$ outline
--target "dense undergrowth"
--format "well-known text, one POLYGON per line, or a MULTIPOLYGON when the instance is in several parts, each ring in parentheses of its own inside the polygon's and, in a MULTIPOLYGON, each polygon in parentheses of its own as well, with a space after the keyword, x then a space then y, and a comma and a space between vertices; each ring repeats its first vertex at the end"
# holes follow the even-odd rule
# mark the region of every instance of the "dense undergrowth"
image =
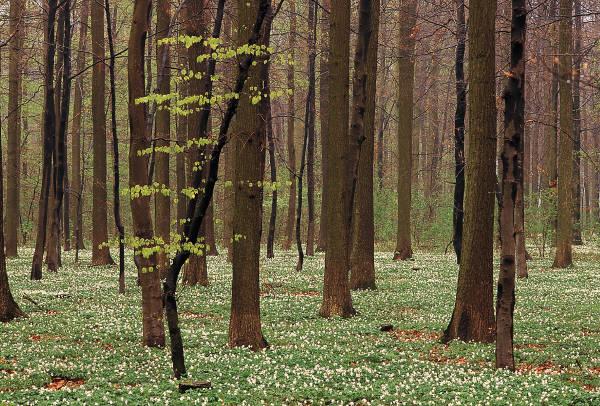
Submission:
POLYGON ((171 375, 168 349, 147 349, 140 346, 141 316, 139 291, 135 284, 133 265, 129 263, 126 296, 117 295, 117 268, 91 268, 87 252, 78 266, 70 254, 64 255, 64 267, 56 274, 46 273, 42 282, 28 281, 31 251, 21 250, 21 259, 9 261, 9 273, 14 294, 29 317, 0 327, 0 403, 87 404, 189 404, 193 403, 238 404, 540 404, 597 404, 600 400, 600 261, 591 246, 577 249, 577 266, 567 270, 550 270, 550 259, 531 261, 530 279, 518 282, 515 335, 516 341, 517 374, 493 370, 494 345, 464 344, 441 345, 438 338, 452 311, 457 270, 452 256, 417 252, 415 261, 393 262, 389 253, 376 254, 378 290, 353 294, 358 316, 347 320, 318 318, 324 256, 307 259, 304 272, 296 273, 292 253, 278 252, 275 259, 262 261, 262 316, 264 332, 271 348, 259 353, 226 347, 230 296, 230 267, 223 256, 209 258, 210 288, 181 287, 179 299, 190 379, 212 381, 212 389, 179 394, 171 375), (393 324, 393 332, 380 332, 382 324, 393 324))

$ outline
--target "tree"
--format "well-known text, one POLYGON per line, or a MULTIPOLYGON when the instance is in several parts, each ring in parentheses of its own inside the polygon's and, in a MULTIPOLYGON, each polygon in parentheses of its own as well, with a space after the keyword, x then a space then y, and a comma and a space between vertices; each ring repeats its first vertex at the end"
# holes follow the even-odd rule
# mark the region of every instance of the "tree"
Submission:
POLYGON ((53 148, 54 148, 56 127, 56 114, 54 102, 55 92, 54 83, 55 51, 56 47, 55 36, 55 24, 57 9, 57 0, 49 0, 47 3, 47 11, 45 37, 45 75, 43 121, 42 132, 43 136, 42 169, 42 183, 39 200, 38 213, 37 234, 35 248, 32 261, 31 280, 42 280, 42 269, 41 269, 46 242, 46 237, 49 209, 49 202, 52 166, 53 148))
POLYGON ((321 207, 319 221, 319 233, 317 245, 317 251, 325 251, 326 245, 326 215, 327 201, 324 199, 330 194, 326 191, 328 187, 327 182, 328 177, 326 173, 327 164, 326 145, 329 134, 329 110, 327 106, 329 99, 329 26, 330 0, 322 0, 321 5, 322 9, 320 25, 320 37, 321 41, 319 67, 319 111, 321 150, 321 164, 322 194, 321 207))
MULTIPOLYGON (((259 66, 254 66, 249 69, 248 78, 240 95, 241 99, 232 140, 235 144, 234 208, 233 231, 234 239, 232 257, 233 272, 231 313, 229 327, 229 343, 230 347, 247 346, 257 351, 268 346, 261 329, 260 312, 260 291, 259 280, 263 190, 261 186, 263 180, 265 160, 266 122, 260 115, 260 105, 251 103, 252 95, 250 89, 263 93, 264 85, 259 66)), ((237 41, 238 45, 248 44, 253 36, 252 28, 255 21, 260 20, 263 0, 238 0, 238 32, 237 41)), ((270 45, 264 41, 266 33, 271 29, 270 23, 262 27, 261 45, 270 45)), ((264 99, 268 95, 261 97, 260 103, 265 103, 264 99)))
POLYGON ((61 217, 64 194, 64 178, 66 171, 66 141, 69 111, 70 104, 71 74, 71 34, 70 11, 70 2, 66 1, 62 6, 60 10, 59 27, 62 39, 61 42, 62 79, 61 94, 58 99, 61 107, 57 110, 58 116, 56 136, 54 148, 53 171, 52 181, 53 181, 54 198, 52 200, 52 211, 49 213, 50 217, 50 240, 48 245, 47 260, 49 270, 56 271, 60 265, 60 229, 61 217))
POLYGON ((379 35, 380 0, 361 0, 359 7, 359 34, 354 57, 353 100, 353 112, 350 129, 352 138, 361 137, 362 141, 358 165, 358 176, 353 207, 352 249, 350 263, 350 289, 375 289, 374 242, 373 183, 373 165, 375 133, 375 105, 377 81, 377 59, 379 35))
POLYGON ((79 28, 79 41, 76 62, 76 75, 74 92, 73 115, 72 141, 71 150, 71 182, 70 189, 75 201, 71 206, 71 216, 73 224, 72 244, 77 250, 84 249, 82 213, 83 197, 82 199, 83 187, 83 180, 81 166, 82 161, 81 157, 82 117, 84 92, 83 83, 83 73, 86 63, 86 49, 89 13, 89 4, 90 0, 82 0, 80 9, 79 28))
MULTIPOLYGON (((354 315, 348 277, 350 266, 352 203, 352 186, 356 164, 349 135, 349 89, 350 0, 332 1, 330 18, 329 79, 329 130, 326 143, 327 167, 328 185, 325 200, 332 203, 326 206, 326 246, 323 297, 320 313, 322 317, 340 316, 347 317, 354 315)), ((361 147, 353 143, 354 149, 361 147)))
POLYGON ((412 257, 411 230, 412 171, 413 161, 412 156, 414 85, 415 61, 414 57, 415 41, 414 31, 416 23, 417 0, 402 0, 401 9, 399 14, 400 26, 399 41, 400 41, 398 62, 399 66, 399 83, 401 87, 399 91, 398 112, 399 112, 398 127, 398 217, 396 245, 394 256, 394 260, 405 260, 412 257))
POLYGON ((290 175, 290 179, 288 207, 288 212, 285 231, 285 238, 283 246, 284 250, 289 250, 293 241, 294 233, 294 227, 296 220, 296 203, 297 199, 296 192, 297 188, 296 184, 297 178, 296 169, 295 132, 295 68, 294 63, 295 59, 296 37, 297 24, 296 13, 295 0, 289 0, 290 11, 289 54, 290 61, 287 72, 287 77, 288 89, 290 93, 288 100, 287 135, 287 146, 288 160, 287 164, 290 175))
POLYGON ((121 216, 120 184, 119 155, 119 142, 117 130, 116 99, 116 74, 115 70, 116 66, 116 55, 114 47, 114 41, 113 26, 111 16, 109 0, 105 0, 105 9, 110 59, 109 66, 110 97, 111 103, 111 128, 113 148, 113 213, 115 222, 115 226, 118 234, 119 260, 119 293, 125 294, 125 231, 121 216))
POLYGON ((464 211, 465 165, 465 118, 467 107, 467 86, 464 73, 464 59, 466 44, 465 0, 456 0, 457 23, 456 36, 457 43, 456 50, 455 68, 456 88, 456 103, 454 133, 455 187, 454 185, 453 208, 453 246, 457 259, 457 263, 460 264, 462 248, 463 231, 464 211))
POLYGON ((100 1, 91 1, 91 23, 92 57, 93 68, 92 73, 92 112, 93 134, 93 176, 92 239, 92 264, 96 266, 114 264, 107 245, 108 238, 107 219, 107 162, 105 96, 105 67, 104 4, 100 1))
POLYGON ((469 65, 468 69, 470 85, 469 122, 469 133, 466 171, 464 235, 454 311, 448 327, 444 332, 443 341, 447 342, 457 338, 466 341, 493 342, 495 330, 492 287, 493 283, 493 239, 494 200, 496 185, 495 166, 496 160, 496 138, 495 71, 495 22, 496 0, 475 0, 470 2, 469 47, 469 65))
POLYGON ((573 196, 574 226, 573 245, 583 245, 581 208, 582 200, 581 173, 581 162, 582 142, 581 88, 582 54, 582 13, 581 0, 574 0, 574 11, 575 15, 574 28, 575 28, 574 43, 573 79, 572 83, 573 101, 573 145, 574 149, 573 182, 574 189, 573 196))
MULTIPOLYGON (((157 93, 166 95, 171 92, 170 57, 170 48, 168 44, 162 44, 161 40, 170 37, 171 15, 171 3, 167 0, 157 0, 156 5, 157 22, 156 31, 156 39, 157 93)), ((170 242, 171 223, 170 196, 158 192, 155 196, 155 235, 167 244, 170 242)), ((171 123, 169 106, 163 106, 155 113, 155 145, 158 148, 170 146, 170 131, 171 123)), ((155 156, 155 172, 156 182, 167 189, 170 187, 169 153, 157 152, 155 156)), ((161 250, 158 256, 158 266, 160 274, 164 275, 168 267, 168 261, 165 250, 161 250)))
MULTIPOLYGON (((200 2, 186 2, 184 11, 185 17, 184 27, 186 35, 196 37, 205 37, 207 21, 206 15, 207 1, 200 2)), ((184 283, 188 285, 195 285, 208 286, 209 282, 206 261, 206 247, 203 247, 201 255, 193 254, 187 263, 184 274, 184 283)), ((207 115, 210 111, 210 105, 202 105, 200 111, 192 111, 187 118, 188 142, 194 142, 201 138, 208 138, 207 129, 202 128, 202 110, 208 110, 207 115)), ((197 170, 206 175, 204 162, 207 151, 207 145, 202 145, 198 148, 190 149, 187 154, 189 179, 186 181, 190 186, 197 170)), ((198 61, 198 57, 208 52, 208 48, 201 43, 195 43, 188 48, 187 59, 189 72, 206 72, 208 64, 198 61)), ((190 78, 187 84, 189 95, 205 95, 210 76, 204 74, 202 78, 196 77, 190 78)), ((207 224, 210 220, 210 211, 201 228, 201 240, 205 242, 207 224)))
MULTIPOLYGON (((128 84, 129 102, 128 107, 130 135, 129 164, 129 187, 142 186, 148 186, 148 160, 147 155, 138 155, 138 151, 146 150, 151 147, 150 136, 145 125, 139 125, 147 122, 147 115, 146 106, 136 101, 145 95, 144 54, 145 39, 148 33, 151 4, 151 0, 137 0, 134 5, 128 48, 128 84)), ((143 333, 143 344, 150 347, 161 347, 165 345, 162 305, 162 298, 159 273, 156 267, 157 263, 156 255, 152 249, 154 245, 154 236, 149 196, 139 196, 130 200, 131 210, 133 221, 133 233, 139 242, 135 253, 142 293, 143 333), (144 248, 150 248, 150 256, 145 252, 144 248)))
POLYGON ((523 176, 521 158, 522 145, 525 134, 525 45, 527 21, 527 13, 525 0, 512 0, 511 49, 510 70, 507 76, 507 81, 503 96, 505 102, 503 147, 501 156, 502 162, 502 188, 501 235, 502 247, 499 279, 498 280, 496 314, 497 325, 496 332, 496 367, 514 370, 515 366, 513 351, 513 316, 515 304, 515 283, 517 243, 517 199, 523 176))
POLYGON ((301 271, 303 267, 304 255, 301 238, 303 187, 303 181, 305 170, 307 170, 308 196, 308 222, 307 245, 307 255, 314 255, 314 148, 315 126, 315 110, 316 74, 315 70, 316 54, 316 6, 315 2, 311 0, 308 6, 309 13, 308 18, 309 33, 308 42, 309 53, 308 74, 308 89, 304 120, 304 135, 299 172, 296 176, 298 187, 298 198, 296 214, 296 223, 295 227, 296 235, 296 244, 298 252, 298 259, 296 267, 296 271, 301 271), (307 163, 307 153, 308 155, 308 166, 307 163))
POLYGON ((10 22, 9 27, 12 37, 9 46, 9 62, 8 83, 9 87, 7 125, 8 139, 7 162, 6 168, 7 178, 6 203, 7 207, 6 220, 6 257, 18 257, 17 247, 18 243, 18 233, 20 218, 20 177, 21 153, 20 149, 21 143, 21 109, 20 102, 22 90, 21 68, 22 58, 22 51, 24 36, 24 11, 26 2, 22 0, 11 0, 9 14, 10 22))
MULTIPOLYGON (((16 318, 25 316, 16 302, 13 297, 10 288, 6 266, 6 257, 4 249, 0 249, 0 322, 8 322, 16 318)), ((0 139, 0 219, 4 217, 4 187, 3 178, 2 151, 1 136, 0 139)), ((0 247, 5 247, 4 234, 4 223, 0 221, 0 247)))
POLYGON ((565 268, 572 265, 573 213, 573 130, 572 61, 572 0, 560 0, 560 9, 559 14, 561 18, 559 26, 559 71, 560 125, 558 153, 558 210, 555 257, 553 267, 558 268, 565 268))

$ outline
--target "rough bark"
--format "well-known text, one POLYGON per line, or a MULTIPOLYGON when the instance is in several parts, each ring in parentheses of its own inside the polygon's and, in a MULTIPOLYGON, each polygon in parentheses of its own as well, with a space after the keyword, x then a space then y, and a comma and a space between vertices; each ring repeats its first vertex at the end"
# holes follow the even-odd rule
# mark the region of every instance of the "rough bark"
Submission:
MULTIPOLYGON (((12 294, 10 288, 6 266, 6 256, 3 248, 0 251, 0 322, 8 322, 16 318, 25 316, 14 299, 12 294)), ((4 186, 3 179, 2 150, 1 135, 0 138, 0 220, 4 217, 4 186)), ((4 229, 4 225, 2 221, 0 221, 0 248, 5 246, 4 229)))
POLYGON ((523 192, 522 185, 523 169, 520 156, 525 135, 525 46, 527 19, 526 0, 512 0, 511 49, 510 68, 506 86, 503 97, 505 103, 503 149, 501 154, 502 164, 502 191, 501 236, 502 243, 500 269, 497 290, 496 318, 497 322, 496 335, 496 367, 514 370, 515 366, 513 351, 513 318, 515 303, 515 277, 517 260, 516 255, 518 249, 517 245, 519 217, 517 213, 519 209, 517 201, 520 189, 521 197, 523 192))
POLYGON ((361 147, 358 168, 358 176, 354 201, 354 211, 352 228, 352 246, 350 264, 350 289, 375 289, 374 240, 373 177, 375 130, 375 106, 377 79, 377 59, 379 35, 380 0, 361 0, 359 7, 359 29, 354 62, 353 93, 353 117, 351 127, 352 138, 359 137, 363 139, 361 147))
POLYGON ((572 83, 573 89, 573 144, 574 148, 573 179, 574 194, 573 195, 574 226, 573 231, 573 245, 583 245, 582 230, 582 219, 581 206, 582 202, 581 161, 581 156, 582 148, 581 144, 582 128, 581 105, 581 81, 582 57, 582 19, 581 15, 582 11, 581 4, 581 0, 574 0, 574 29, 574 40, 573 79, 572 83))
POLYGON ((496 0, 475 0, 470 2, 469 46, 469 65, 468 70, 470 83, 469 124, 470 129, 466 171, 464 235, 454 311, 448 327, 444 332, 443 341, 447 342, 457 338, 464 341, 493 342, 495 331, 493 300, 493 239, 494 203, 496 187, 496 136, 495 65, 495 22, 496 0))
POLYGON ((54 193, 53 204, 50 221, 51 237, 52 243, 47 254, 47 260, 49 271, 56 271, 60 265, 60 228, 62 209, 64 194, 64 178, 66 171, 66 164, 65 160, 66 152, 66 136, 67 132, 70 103, 71 76, 71 37, 70 2, 65 2, 60 10, 61 16, 58 23, 64 25, 59 27, 62 31, 62 47, 60 48, 62 64, 62 85, 60 99, 59 119, 57 123, 57 133, 56 133, 53 171, 54 193))
POLYGON ((323 9, 320 20, 320 36, 321 40, 319 66, 319 114, 320 130, 321 162, 322 194, 321 207, 319 219, 319 235, 316 249, 321 252, 326 250, 326 216, 327 204, 326 197, 329 193, 327 191, 328 185, 327 166, 326 143, 329 136, 329 111, 328 107, 329 97, 329 26, 330 0, 324 0, 320 3, 323 9))
POLYGON ((465 119, 467 107, 467 84, 465 79, 464 66, 464 60, 466 44, 465 0, 456 0, 457 24, 456 38, 457 42, 455 64, 456 94, 456 107, 454 121, 454 156, 455 178, 453 201, 453 246, 457 259, 457 263, 460 264, 461 259, 463 232, 464 210, 465 168, 465 119))
MULTIPOLYGON (((157 24, 156 29, 156 57, 157 75, 156 88, 158 94, 167 94, 171 93, 170 56, 170 46, 166 44, 160 44, 161 40, 170 36, 171 14, 171 4, 169 0, 157 0, 156 5, 157 24)), ((171 201, 170 196, 158 192, 155 196, 154 208, 155 220, 155 234, 166 244, 170 243, 171 221, 171 201)), ((156 111, 155 116, 155 146, 158 148, 170 146, 171 124, 169 105, 166 105, 156 111)), ((170 153, 157 152, 155 156, 155 180, 163 187, 170 188, 170 170, 169 165, 170 153)), ((158 268, 162 277, 166 274, 168 267, 168 259, 164 249, 157 254, 158 268)))
POLYGON ((333 203, 326 206, 326 247, 323 296, 320 312, 321 317, 339 316, 348 318, 356 313, 353 307, 348 275, 350 266, 352 204, 352 186, 356 162, 354 162, 348 125, 349 119, 349 67, 350 45, 350 0, 339 0, 331 4, 330 25, 329 71, 330 77, 329 102, 329 131, 326 144, 328 187, 326 201, 333 203))
POLYGON ((11 0, 9 14, 9 31, 13 36, 9 44, 8 99, 7 132, 7 155, 6 172, 7 176, 6 197, 6 223, 5 248, 7 257, 17 257, 18 237, 20 218, 20 197, 21 133, 21 115, 20 98, 22 86, 21 71, 22 49, 24 37, 24 22, 23 17, 25 5, 25 0, 11 0))
MULTIPOLYGON (((209 166, 209 175, 206 181, 204 194, 201 199, 195 198, 188 204, 188 215, 192 220, 186 224, 184 228, 185 238, 192 243, 196 242, 200 228, 213 195, 218 173, 221 154, 228 141, 228 131, 239 104, 239 98, 233 98, 228 101, 226 110, 220 126, 217 142, 212 151, 209 166)), ((163 300, 165 304, 165 312, 167 316, 171 341, 171 352, 174 374, 177 379, 186 375, 182 337, 178 322, 178 315, 176 295, 177 280, 182 267, 190 256, 190 251, 182 250, 176 255, 171 264, 164 286, 164 293, 163 300)), ((238 67, 238 74, 233 91, 239 94, 243 89, 247 80, 249 70, 254 60, 254 55, 250 54, 244 57, 238 67)), ((261 0, 260 7, 249 44, 252 45, 258 42, 262 25, 269 6, 269 0, 261 0)), ((225 0, 219 0, 213 34, 213 38, 219 38, 221 29, 221 24, 223 17, 225 0)), ((196 172, 193 183, 193 187, 199 187, 204 179, 200 173, 196 172)), ((216 60, 210 60, 208 72, 212 75, 215 71, 216 60)), ((208 124, 208 114, 206 110, 202 120, 208 124)), ((212 95, 212 86, 209 86, 209 96, 212 95)))
POLYGON ((398 159, 397 186, 398 198, 398 211, 396 245, 394 256, 394 260, 405 260, 412 257, 411 228, 412 173, 413 169, 413 115, 414 93, 415 60, 414 56, 415 44, 414 30, 416 22, 417 0, 402 0, 401 9, 399 15, 400 21, 399 46, 399 81, 400 87, 399 91, 398 112, 399 116, 397 133, 398 159))
MULTIPOLYGON (((201 255, 193 255, 186 265, 184 273, 184 284, 208 286, 208 276, 206 260, 206 228, 210 218, 210 206, 201 228, 200 242, 205 244, 201 255)), ((198 2, 186 2, 184 10, 185 21, 184 26, 185 34, 191 36, 205 36, 207 32, 207 0, 198 2)), ((210 112, 211 105, 201 105, 199 111, 192 111, 187 117, 188 141, 197 141, 208 136, 207 129, 202 127, 202 111, 210 112)), ((206 145, 198 148, 193 148, 187 151, 188 167, 187 165, 189 179, 187 181, 188 187, 192 184, 195 172, 199 171, 206 176, 205 162, 207 151, 206 145)), ((201 43, 197 43, 189 47, 187 58, 189 71, 206 73, 208 68, 206 62, 198 62, 197 58, 209 50, 201 43)), ((205 75, 201 78, 192 78, 187 83, 189 95, 202 95, 206 94, 210 76, 205 75)), ((202 189, 197 192, 203 194, 202 189)))
POLYGON ((107 161, 105 95, 105 67, 104 4, 100 1, 91 1, 91 23, 92 57, 93 66, 92 71, 92 113, 93 135, 93 181, 92 192, 93 196, 92 215, 92 264, 97 266, 114 264, 107 245, 108 240, 107 199, 107 161))
POLYGON ((70 208, 72 210, 70 215, 73 223, 72 244, 77 250, 84 249, 82 214, 81 216, 83 201, 82 196, 83 186, 81 165, 82 161, 82 117, 84 90, 84 74, 82 73, 86 64, 88 23, 89 15, 89 4, 90 0, 82 0, 79 22, 79 39, 76 63, 76 71, 78 75, 75 81, 74 89, 73 120, 72 128, 70 192, 73 198, 73 203, 70 208))
MULTIPOLYGON (((130 134, 129 163, 129 187, 148 184, 147 155, 138 155, 138 151, 144 150, 150 147, 151 143, 149 134, 146 126, 140 124, 147 122, 147 105, 135 103, 138 98, 145 96, 144 53, 144 47, 148 29, 151 0, 135 0, 128 46, 128 80, 129 102, 128 107, 130 134)), ((160 275, 156 268, 156 255, 145 256, 140 253, 142 247, 138 247, 135 252, 142 293, 143 342, 148 347, 161 347, 165 345, 165 337, 163 321, 160 275)), ((150 203, 150 197, 141 196, 130 200, 134 236, 143 241, 143 245, 154 245, 154 237, 150 203)))
MULTIPOLYGON (((257 185, 262 183, 265 163, 266 121, 260 116, 261 110, 260 106, 251 104, 249 89, 254 87, 260 91, 264 90, 260 75, 260 65, 249 68, 248 79, 241 94, 235 129, 231 140, 237 144, 235 149, 234 208, 233 233, 234 237, 232 263, 233 267, 232 298, 229 328, 229 346, 234 347, 245 346, 257 351, 268 346, 261 329, 259 273, 260 265, 260 247, 262 228, 262 213, 263 189, 257 185)), ((253 23, 260 19, 265 0, 238 0, 238 32, 237 41, 239 45, 249 43, 254 34, 252 30, 253 23)), ((262 28, 261 45, 268 45, 265 41, 265 34, 272 28, 269 22, 262 28)), ((264 98, 259 103, 265 103, 264 98)))
POLYGON ((125 294, 125 235, 124 226, 122 222, 121 213, 120 187, 119 150, 119 142, 117 130, 116 103, 116 84, 115 73, 116 57, 114 43, 113 22, 111 18, 110 5, 109 0, 105 0, 105 10, 107 26, 107 32, 109 48, 109 72, 111 111, 111 127, 113 150, 113 213, 115 222, 115 226, 118 234, 119 260, 119 293, 125 294))
POLYGON ((559 70, 560 128, 558 139, 558 209, 556 239, 556 249, 553 267, 558 268, 565 268, 572 265, 573 213, 573 130, 572 65, 572 0, 560 0, 559 14, 561 18, 559 25, 559 70))
POLYGON ((54 99, 55 90, 54 85, 55 50, 56 46, 55 37, 55 24, 57 9, 57 0, 49 0, 47 4, 47 10, 45 40, 46 44, 45 51, 45 81, 43 123, 42 131, 43 137, 42 183, 39 200, 38 213, 37 234, 35 248, 32 261, 32 270, 30 276, 32 280, 40 280, 42 277, 42 267, 43 255, 46 244, 46 236, 48 220, 49 202, 52 166, 52 157, 55 140, 56 122, 54 99))
MULTIPOLYGON (((297 171, 295 143, 295 65, 290 63, 287 70, 287 83, 288 89, 291 93, 288 98, 287 127, 287 148, 288 160, 287 164, 290 175, 290 180, 288 206, 288 212, 285 231, 285 238, 283 246, 284 250, 289 250, 294 239, 294 226, 296 221, 297 179, 297 171)), ((296 36, 297 24, 295 0, 289 0, 290 16, 289 47, 289 57, 291 61, 295 61, 296 36)))

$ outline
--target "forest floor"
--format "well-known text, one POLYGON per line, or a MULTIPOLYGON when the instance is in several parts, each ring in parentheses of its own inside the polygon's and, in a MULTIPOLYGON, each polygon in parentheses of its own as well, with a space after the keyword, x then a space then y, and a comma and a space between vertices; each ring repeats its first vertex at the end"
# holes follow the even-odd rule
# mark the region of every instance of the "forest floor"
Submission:
POLYGON ((14 295, 30 317, 0 326, 0 404, 109 404, 168 404, 394 404, 600 404, 600 259, 594 246, 577 248, 577 266, 567 270, 550 270, 551 258, 531 261, 529 279, 518 281, 515 333, 517 374, 494 370, 494 345, 454 343, 442 346, 438 339, 452 312, 457 270, 453 256, 416 252, 415 261, 393 262, 389 253, 376 253, 377 291, 354 292, 354 304, 360 315, 354 318, 325 320, 318 316, 324 256, 306 259, 304 272, 295 272, 295 253, 278 252, 275 259, 262 261, 262 327, 271 348, 259 353, 227 347, 231 272, 224 255, 209 258, 210 287, 179 288, 180 309, 187 364, 191 379, 212 381, 212 388, 180 394, 173 379, 168 349, 146 349, 141 346, 140 290, 136 287, 133 264, 128 262, 127 295, 117 295, 117 268, 91 268, 87 251, 78 266, 69 252, 63 259, 65 266, 56 274, 46 273, 42 282, 29 282, 31 251, 21 250, 21 259, 9 260, 9 273, 14 295), (392 332, 379 331, 385 323, 395 326, 392 332))

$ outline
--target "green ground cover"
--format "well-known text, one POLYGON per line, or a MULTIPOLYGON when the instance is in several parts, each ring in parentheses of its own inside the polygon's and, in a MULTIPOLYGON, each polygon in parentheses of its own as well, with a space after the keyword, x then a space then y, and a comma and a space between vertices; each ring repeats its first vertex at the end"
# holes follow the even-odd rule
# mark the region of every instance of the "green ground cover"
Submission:
POLYGON ((139 293, 132 264, 128 264, 127 295, 117 295, 117 268, 91 268, 87 252, 78 266, 69 253, 63 258, 65 266, 56 274, 46 273, 42 282, 29 282, 30 251, 21 251, 21 259, 8 261, 13 293, 30 318, 0 326, 0 404, 124 404, 406 404, 600 404, 600 260, 591 246, 577 249, 577 267, 567 270, 551 270, 550 259, 531 261, 530 279, 518 283, 515 335, 518 373, 499 372, 493 369, 494 345, 454 343, 446 347, 438 341, 452 311, 457 269, 452 256, 418 252, 414 262, 394 263, 389 253, 376 254, 378 291, 354 293, 357 318, 325 320, 317 316, 322 282, 323 256, 308 258, 302 273, 295 272, 293 253, 278 252, 275 259, 262 261, 262 317, 264 334, 272 347, 260 353, 226 347, 230 296, 230 267, 222 256, 209 259, 211 287, 181 287, 179 298, 188 369, 192 379, 212 381, 213 388, 180 394, 171 376, 169 350, 145 349, 140 345, 141 317, 139 293), (380 332, 382 324, 393 324, 393 332, 380 332))

